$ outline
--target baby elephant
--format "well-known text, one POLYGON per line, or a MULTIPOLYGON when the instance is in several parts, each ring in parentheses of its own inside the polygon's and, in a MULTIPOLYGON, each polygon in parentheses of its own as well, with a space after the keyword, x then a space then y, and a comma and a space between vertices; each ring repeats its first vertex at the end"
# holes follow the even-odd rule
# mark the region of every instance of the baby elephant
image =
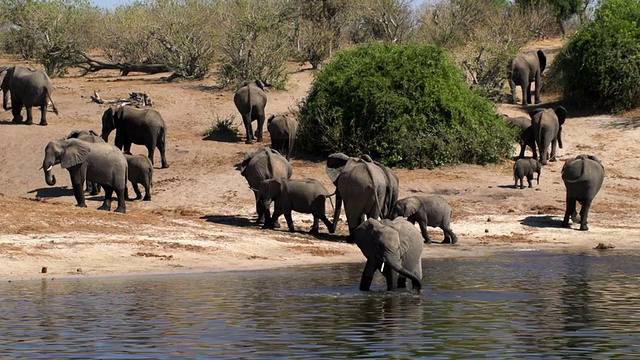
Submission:
POLYGON ((295 231, 292 219, 291 212, 293 211, 312 214, 314 220, 310 233, 318 233, 320 219, 327 227, 330 233, 334 232, 333 226, 327 218, 325 214, 325 206, 326 198, 330 196, 326 188, 318 181, 314 179, 267 179, 262 182, 259 191, 259 195, 260 201, 266 202, 275 201, 274 212, 271 218, 265 220, 264 228, 273 228, 280 215, 284 214, 290 233, 295 231))
POLYGON ((413 196, 398 200, 395 204, 390 216, 392 220, 399 216, 402 216, 412 223, 418 222, 425 243, 430 244, 431 240, 427 231, 427 226, 436 227, 440 227, 444 232, 444 239, 442 243, 456 244, 458 239, 450 227, 450 223, 452 215, 452 209, 449 203, 444 199, 435 195, 427 196, 413 196))
POLYGON ((514 164, 513 168, 514 178, 515 182, 514 187, 518 187, 518 180, 520 183, 520 189, 524 189, 523 178, 526 177, 528 182, 528 187, 531 188, 533 187, 532 183, 535 173, 538 173, 537 179, 537 183, 539 186, 539 179, 541 172, 541 163, 537 159, 533 158, 522 158, 517 160, 514 164))
MULTIPOLYGON (((128 165, 128 179, 131 183, 136 194, 136 200, 142 199, 145 201, 150 201, 151 197, 150 188, 152 184, 153 170, 153 165, 150 159, 144 155, 133 155, 129 153, 125 153, 128 165), (137 184, 143 184, 145 191, 145 196, 143 198, 137 184)), ((125 200, 131 200, 128 195, 128 187, 125 190, 125 200)))

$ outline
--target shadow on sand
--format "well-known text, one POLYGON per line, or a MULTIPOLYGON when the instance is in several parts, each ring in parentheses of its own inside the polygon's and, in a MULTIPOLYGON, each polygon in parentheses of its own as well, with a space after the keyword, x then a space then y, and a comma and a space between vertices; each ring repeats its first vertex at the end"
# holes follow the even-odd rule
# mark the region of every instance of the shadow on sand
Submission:
POLYGON ((542 215, 540 216, 528 216, 523 219, 520 223, 523 225, 527 226, 543 228, 562 228, 561 223, 562 221, 550 215, 542 215))

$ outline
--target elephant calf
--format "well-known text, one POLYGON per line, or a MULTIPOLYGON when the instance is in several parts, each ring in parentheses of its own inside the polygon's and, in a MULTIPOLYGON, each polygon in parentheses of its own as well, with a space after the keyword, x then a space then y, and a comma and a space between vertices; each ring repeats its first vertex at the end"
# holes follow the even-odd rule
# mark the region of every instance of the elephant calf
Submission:
POLYGON ((520 189, 524 189, 523 180, 526 176, 528 183, 528 187, 532 189, 532 181, 536 172, 538 174, 537 179, 537 183, 539 186, 539 179, 541 172, 541 164, 537 159, 533 158, 521 158, 516 161, 513 166, 514 178, 515 182, 514 187, 518 187, 518 180, 520 183, 520 189))
POLYGON ((261 184, 259 191, 259 198, 266 203, 262 206, 266 208, 271 201, 275 201, 274 212, 272 217, 269 221, 265 221, 264 228, 273 228, 280 215, 284 214, 290 233, 295 231, 291 213, 293 211, 312 214, 314 220, 310 233, 318 233, 320 219, 327 227, 330 233, 334 233, 334 228, 326 216, 325 209, 326 198, 330 196, 326 188, 318 181, 314 179, 289 179, 277 178, 264 180, 261 184))
POLYGON ((385 277, 388 291, 406 287, 406 278, 411 279, 413 288, 419 291, 421 290, 422 268, 421 258, 423 247, 421 234, 414 225, 402 218, 393 220, 385 219, 381 221, 371 218, 359 225, 354 231, 355 242, 367 260, 362 276, 359 289, 364 292, 369 290, 376 270, 380 270, 385 277))
POLYGON ((418 222, 425 243, 430 244, 431 240, 427 231, 427 226, 436 227, 440 227, 444 232, 444 239, 442 243, 456 244, 458 239, 450 227, 450 223, 452 215, 452 209, 449 203, 441 197, 433 195, 427 196, 412 196, 397 201, 390 216, 391 219, 401 216, 407 218, 407 220, 414 224, 418 222))
MULTIPOLYGON (((150 189, 152 184, 152 180, 154 168, 152 162, 147 156, 141 155, 133 155, 129 153, 125 153, 125 158, 127 159, 128 167, 128 179, 131 183, 136 195, 136 200, 143 199, 143 201, 151 201, 151 196, 150 189), (143 198, 137 184, 142 184, 145 190, 145 196, 143 198)), ((128 195, 128 188, 125 188, 125 196, 126 200, 131 200, 128 195)))
POLYGON ((588 214, 592 201, 601 188, 604 178, 604 167, 598 158, 592 155, 580 155, 572 159, 566 161, 562 169, 562 176, 566 189, 566 209, 564 218, 562 224, 563 227, 569 227, 569 216, 574 223, 580 222, 580 230, 584 231, 588 230, 587 221, 588 214), (576 202, 581 203, 580 218, 577 218, 576 209, 576 202))

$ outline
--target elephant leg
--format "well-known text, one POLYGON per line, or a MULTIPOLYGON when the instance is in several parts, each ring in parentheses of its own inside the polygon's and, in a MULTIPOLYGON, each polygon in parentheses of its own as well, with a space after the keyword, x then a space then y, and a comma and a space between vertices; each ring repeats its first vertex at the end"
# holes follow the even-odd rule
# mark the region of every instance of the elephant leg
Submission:
POLYGON ((142 199, 142 195, 139 189, 138 184, 139 183, 132 183, 132 186, 134 191, 136 195, 136 198, 134 199, 138 200, 142 199))
POLYGON ((541 95, 540 97, 542 83, 540 70, 536 73, 535 80, 535 104, 537 104, 541 103, 541 95))
POLYGON ((315 215, 313 215, 313 224, 311 229, 309 233, 317 234, 319 231, 319 217, 315 215))
POLYGON ((48 125, 46 118, 47 106, 47 101, 45 100, 44 104, 40 106, 41 116, 41 117, 39 125, 44 126, 48 125))
POLYGON ((409 221, 413 223, 414 225, 416 221, 417 222, 420 228, 421 233, 424 240, 424 243, 429 244, 432 242, 430 238, 427 230, 428 220, 424 214, 420 212, 418 212, 413 216, 409 218, 409 221))
POLYGON ((533 177, 533 176, 534 175, 531 174, 527 175, 528 188, 532 188, 533 186, 533 181, 532 183, 533 177))
POLYGON ((83 188, 83 182, 77 183, 74 182, 72 186, 73 186, 74 197, 75 197, 77 203, 76 207, 87 207, 85 201, 84 193, 83 188))
MULTIPOLYGON (((118 204, 116 210, 115 208, 114 212, 121 213, 126 213, 126 206, 124 193, 126 188, 125 186, 125 189, 114 189, 114 190, 116 194, 118 204)), ((110 208, 110 203, 109 206, 110 208)))
POLYGON ((131 201, 134 200, 129 197, 129 195, 128 186, 127 186, 124 191, 125 195, 125 200, 127 201, 131 201))
POLYGON ((168 162, 167 162, 165 153, 166 145, 164 139, 160 139, 157 144, 157 147, 159 151, 161 158, 161 168, 168 168, 169 166, 168 162))
POLYGON ((450 244, 455 245, 458 241, 457 235, 453 232, 450 226, 451 225, 447 223, 441 227, 444 233, 444 239, 442 243, 445 244, 450 244))
POLYGON ((580 230, 585 231, 589 230, 588 227, 588 223, 587 219, 590 207, 592 200, 584 200, 581 205, 580 216, 580 230))
POLYGON ((324 223, 327 228, 329 233, 334 233, 335 230, 332 225, 328 218, 327 219, 326 215, 323 214, 318 216, 318 218, 324 223))
POLYGON ((340 194, 341 193, 336 192, 336 198, 332 225, 330 233, 334 233, 337 227, 337 223, 339 222, 340 213, 341 213, 342 202, 342 198, 340 194))
POLYGON ((376 269, 376 261, 372 259, 368 259, 362 274, 361 281, 359 287, 359 291, 369 291, 376 269))
POLYGON ((521 146, 520 155, 519 153, 518 158, 524 158, 526 149, 526 145, 527 146, 525 142, 523 142, 522 141, 521 146))
POLYGON ((252 129, 251 118, 250 112, 249 113, 243 114, 243 122, 246 132, 246 139, 245 143, 248 144, 252 144, 254 141, 254 137, 252 129))
MULTIPOLYGON (((531 84, 529 81, 526 86, 526 103, 523 103, 523 105, 528 105, 532 103, 531 98, 531 84)), ((523 88, 525 88, 524 86, 523 88)), ((524 90, 523 91, 524 93, 524 90)))
POLYGON ((562 227, 570 228, 569 222, 569 218, 574 216, 576 209, 576 199, 571 198, 567 193, 566 200, 566 206, 564 218, 562 222, 562 227))
POLYGON ((113 192, 114 189, 110 186, 104 185, 105 194, 103 204, 97 209, 100 210, 110 211, 112 198, 113 192))
POLYGON ((26 114, 27 118, 25 122, 25 124, 29 125, 33 124, 33 119, 32 108, 31 106, 27 106, 25 105, 26 114))
POLYGON ((397 288, 406 288, 406 282, 407 278, 405 276, 399 275, 398 277, 397 284, 397 288))
POLYGON ((20 123, 23 121, 23 117, 21 115, 22 105, 23 107, 22 101, 12 94, 11 97, 11 109, 13 117, 12 122, 16 123, 20 123))
POLYGON ((398 276, 399 274, 390 267, 392 266, 385 266, 384 273, 386 280, 387 287, 387 291, 393 291, 397 290, 398 284, 398 276))
POLYGON ((262 114, 258 115, 257 120, 257 141, 259 142, 263 142, 263 129, 265 121, 265 116, 263 112, 262 114))
POLYGON ((512 105, 513 104, 517 104, 517 96, 516 98, 517 87, 515 83, 512 79, 509 79, 509 84, 511 92, 512 105))
POLYGON ((549 161, 551 162, 555 162, 557 161, 556 157, 557 145, 557 141, 555 138, 551 143, 551 152, 549 161))
POLYGON ((259 198, 259 194, 255 191, 254 190, 254 194, 256 206, 256 212, 258 216, 257 221, 256 219, 256 224, 260 224, 264 219, 264 213, 262 201, 259 198))
POLYGON ((151 198, 150 185, 149 181, 148 181, 143 184, 145 191, 145 196, 143 197, 143 201, 151 201, 151 198))
MULTIPOLYGON (((295 232, 294 224, 292 218, 291 211, 288 211, 284 213, 284 216, 286 220, 288 227, 289 232, 295 232)), ((317 233, 317 229, 316 227, 316 231, 317 233)))

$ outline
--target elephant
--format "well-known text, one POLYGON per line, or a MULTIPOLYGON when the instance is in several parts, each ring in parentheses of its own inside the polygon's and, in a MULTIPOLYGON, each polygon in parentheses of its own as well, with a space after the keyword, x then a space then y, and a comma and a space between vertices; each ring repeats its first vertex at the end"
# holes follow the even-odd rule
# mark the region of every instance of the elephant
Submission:
POLYGON ((562 226, 569 227, 569 216, 574 223, 580 222, 580 230, 588 231, 588 215, 591 204, 594 198, 599 191, 603 183, 604 177, 604 166, 598 158, 592 155, 579 155, 574 158, 567 160, 562 169, 562 178, 566 188, 566 208, 562 226), (576 207, 576 202, 581 203, 580 219, 577 218, 576 207))
POLYGON ((115 212, 126 213, 126 208, 124 195, 126 186, 128 168, 126 159, 123 153, 113 145, 106 143, 91 143, 74 138, 51 141, 46 145, 42 168, 44 169, 45 181, 50 186, 54 186, 57 182, 51 172, 54 164, 61 164, 62 168, 68 170, 78 207, 86 207, 83 188, 86 179, 99 184, 106 190, 103 204, 97 209, 110 211, 112 195, 115 190, 118 203, 115 212))
POLYGON ((253 143, 257 135, 257 142, 263 142, 263 130, 265 119, 265 109, 267 102, 267 98, 264 84, 259 80, 252 82, 244 81, 236 91, 234 97, 234 103, 241 115, 246 132, 246 139, 245 143, 249 144, 253 143), (256 134, 253 133, 251 122, 257 119, 257 127, 256 134))
POLYGON ((436 195, 420 196, 411 196, 397 201, 389 217, 392 220, 398 217, 403 217, 413 224, 418 222, 423 240, 427 245, 432 242, 427 231, 427 226, 435 227, 439 227, 443 230, 444 234, 443 244, 456 244, 458 240, 457 236, 452 230, 450 225, 452 214, 452 209, 449 203, 441 197, 436 195))
POLYGON ((124 152, 130 152, 132 144, 137 144, 145 146, 148 151, 148 156, 153 165, 154 162, 154 153, 156 146, 160 153, 162 163, 161 168, 169 168, 165 155, 167 127, 160 113, 152 109, 138 109, 128 106, 120 106, 116 108, 110 107, 103 113, 102 122, 102 130, 101 137, 107 142, 109 135, 115 128, 116 132, 114 144, 120 149, 124 148, 124 152))
POLYGON ((533 158, 537 158, 537 155, 535 138, 531 124, 532 123, 531 118, 525 117, 505 117, 505 121, 513 127, 519 129, 519 134, 521 149, 518 158, 523 158, 525 155, 526 147, 529 146, 532 152, 533 158))
POLYGON ((361 279, 359 291, 369 291, 376 270, 380 270, 385 277, 388 291, 406 287, 406 278, 410 279, 414 290, 421 291, 422 268, 421 259, 423 249, 422 236, 415 226, 402 217, 394 220, 384 219, 380 221, 376 219, 370 218, 358 226, 354 231, 355 242, 367 260, 361 279))
POLYGON ((270 134, 272 146, 271 147, 286 156, 287 160, 290 160, 298 128, 298 121, 294 117, 286 115, 271 115, 267 121, 267 129, 270 134))
POLYGON ((22 106, 25 106, 27 118, 24 124, 29 125, 33 124, 32 106, 39 106, 41 111, 41 119, 39 124, 43 126, 47 126, 46 114, 49 101, 56 116, 59 112, 51 98, 53 87, 50 79, 44 71, 30 69, 22 66, 14 66, 12 67, 0 67, 0 73, 7 71, 0 86, 3 92, 3 107, 5 111, 11 109, 14 123, 21 123, 23 119, 21 115, 22 106), (9 92, 11 95, 11 107, 8 106, 9 92))
POLYGON ((335 153, 328 156, 326 170, 327 174, 336 187, 336 204, 334 212, 333 226, 335 230, 340 214, 343 199, 349 230, 349 236, 346 242, 353 243, 353 231, 364 221, 364 217, 373 218, 384 218, 388 216, 394 203, 398 199, 399 180, 392 170, 381 164, 372 160, 370 156, 364 155, 360 158, 349 157, 342 153, 335 153))
MULTIPOLYGON (((131 183, 136 196, 136 200, 151 201, 151 194, 150 190, 152 183, 153 173, 154 169, 153 165, 148 157, 144 155, 133 155, 130 153, 125 153, 125 157, 128 165, 128 179, 131 183), (145 194, 143 198, 137 184, 142 184, 145 190, 145 194)), ((128 188, 125 188, 125 200, 131 200, 128 195, 128 188)))
POLYGON ((520 183, 520 189, 524 189, 523 180, 526 176, 528 183, 528 187, 531 188, 533 187, 532 183, 535 173, 538 173, 537 179, 537 183, 539 186, 539 180, 541 173, 541 165, 539 161, 534 158, 522 158, 517 160, 514 164, 513 169, 515 182, 514 187, 518 187, 518 180, 520 183))
MULTIPOLYGON (((268 147, 262 147, 246 155, 239 168, 241 175, 245 177, 250 187, 254 193, 258 217, 256 223, 259 224, 264 220, 267 224, 270 220, 269 208, 271 201, 260 201, 259 192, 260 187, 263 181, 269 179, 287 179, 291 178, 293 171, 291 164, 279 152, 268 147)), ((277 221, 273 226, 278 226, 277 221)))
MULTIPOLYGON (((66 139, 75 138, 85 141, 93 143, 105 143, 105 141, 96 133, 92 130, 73 130, 70 134, 66 136, 66 139)), ((86 183, 86 191, 90 191, 90 195, 98 195, 100 191, 100 185, 91 181, 87 180, 86 183)))
POLYGON ((542 108, 534 109, 530 114, 532 121, 531 125, 539 152, 539 160, 542 165, 547 165, 549 161, 553 162, 557 161, 556 156, 556 147, 563 148, 562 137, 562 127, 565 122, 567 113, 566 108, 559 106, 554 109, 549 108, 547 109, 542 108), (548 149, 551 144, 551 152, 549 156, 548 149))
POLYGON ((517 103, 516 96, 516 86, 521 86, 522 90, 522 97, 523 107, 531 103, 531 83, 535 81, 535 103, 538 104, 541 102, 540 93, 542 85, 541 75, 545 69, 547 60, 544 51, 540 50, 532 50, 515 55, 517 56, 509 61, 509 83, 511 91, 512 101, 515 105, 517 103))
MULTIPOLYGON (((277 222, 280 215, 284 214, 290 233, 295 231, 291 213, 293 211, 304 213, 313 214, 313 223, 310 233, 318 233, 320 219, 327 226, 329 233, 335 232, 331 223, 327 218, 325 210, 326 198, 332 195, 327 190, 318 180, 312 179, 291 179, 275 178, 264 180, 261 184, 259 191, 259 196, 262 202, 266 202, 275 201, 273 215, 269 222, 265 222, 264 228, 272 228, 276 221, 277 222)), ((264 203, 262 208, 268 208, 268 204, 264 203)))

